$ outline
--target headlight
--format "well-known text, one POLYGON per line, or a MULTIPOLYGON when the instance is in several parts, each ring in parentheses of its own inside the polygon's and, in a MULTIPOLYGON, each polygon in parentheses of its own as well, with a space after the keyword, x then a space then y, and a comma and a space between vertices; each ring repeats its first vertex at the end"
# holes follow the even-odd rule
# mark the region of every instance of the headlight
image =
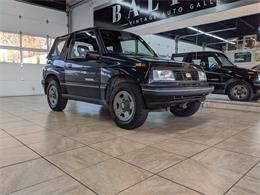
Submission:
POLYGON ((175 81, 175 77, 172 71, 170 70, 153 70, 153 81, 175 81))
POLYGON ((198 73, 200 82, 201 81, 207 81, 207 77, 205 73, 205 72, 199 70, 198 73))

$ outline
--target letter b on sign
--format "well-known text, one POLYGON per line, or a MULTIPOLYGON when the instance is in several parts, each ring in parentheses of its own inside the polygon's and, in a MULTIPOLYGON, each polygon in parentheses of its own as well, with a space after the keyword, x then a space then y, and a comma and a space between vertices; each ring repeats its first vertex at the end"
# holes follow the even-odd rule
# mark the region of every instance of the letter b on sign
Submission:
POLYGON ((121 5, 116 5, 112 7, 113 11, 112 19, 112 23, 116 23, 116 22, 120 21, 122 16, 120 10, 121 12, 121 5))

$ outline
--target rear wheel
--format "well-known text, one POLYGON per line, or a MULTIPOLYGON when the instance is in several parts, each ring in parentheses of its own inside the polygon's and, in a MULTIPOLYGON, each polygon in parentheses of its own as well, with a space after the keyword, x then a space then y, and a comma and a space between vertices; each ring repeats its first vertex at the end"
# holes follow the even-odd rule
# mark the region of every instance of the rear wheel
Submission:
POLYGON ((192 102, 184 104, 171 107, 170 108, 171 113, 177 116, 183 117, 187 117, 192 115, 196 113, 200 108, 201 104, 201 102, 192 102))
POLYGON ((63 111, 65 108, 67 104, 67 99, 63 99, 62 97, 61 88, 59 84, 56 80, 52 79, 54 80, 50 80, 47 89, 47 98, 49 106, 52 110, 57 111, 63 111))
POLYGON ((256 95, 251 99, 254 101, 259 101, 260 99, 260 95, 256 95))
POLYGON ((248 83, 243 81, 239 81, 231 84, 230 85, 228 89, 228 95, 230 100, 239 101, 248 101, 252 100, 253 95, 253 91, 252 86, 248 83))
POLYGON ((109 109, 112 117, 116 124, 120 127, 126 129, 132 129, 140 127, 146 120, 146 119, 148 115, 148 111, 145 107, 142 95, 138 85, 128 82, 123 82, 113 87, 109 101, 109 109))

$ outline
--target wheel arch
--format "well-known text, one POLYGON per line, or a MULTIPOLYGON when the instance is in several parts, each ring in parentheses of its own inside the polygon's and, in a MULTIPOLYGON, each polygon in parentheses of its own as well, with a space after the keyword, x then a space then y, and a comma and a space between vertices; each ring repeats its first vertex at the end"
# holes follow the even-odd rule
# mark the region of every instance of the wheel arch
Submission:
POLYGON ((141 90, 141 87, 138 82, 134 77, 128 75, 122 74, 118 74, 113 76, 108 80, 105 90, 104 98, 107 103, 109 102, 110 95, 112 88, 112 86, 116 85, 122 82, 130 82, 134 83, 140 87, 141 90))
POLYGON ((255 91, 255 90, 251 81, 249 80, 243 79, 233 78, 231 79, 230 79, 226 82, 225 87, 225 94, 227 94, 230 87, 232 83, 239 82, 245 82, 251 85, 251 86, 253 90, 254 93, 255 91))
POLYGON ((54 79, 55 80, 59 83, 60 83, 59 80, 58 76, 52 73, 50 74, 48 74, 45 79, 44 87, 44 91, 46 95, 47 93, 47 88, 49 84, 50 80, 54 79))

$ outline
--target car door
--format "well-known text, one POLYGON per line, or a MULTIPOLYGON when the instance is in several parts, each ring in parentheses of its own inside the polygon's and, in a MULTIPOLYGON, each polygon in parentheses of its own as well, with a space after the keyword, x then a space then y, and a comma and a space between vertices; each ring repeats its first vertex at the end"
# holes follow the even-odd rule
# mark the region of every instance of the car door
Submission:
POLYGON ((68 94, 74 96, 85 98, 91 100, 91 99, 95 100, 100 99, 100 73, 101 68, 98 59, 90 59, 86 57, 89 52, 99 52, 99 48, 98 45, 95 31, 91 30, 85 30, 75 33, 72 39, 66 61, 65 68, 65 82, 68 94))
POLYGON ((216 92, 217 91, 223 91, 225 87, 224 87, 225 85, 223 81, 223 73, 221 67, 221 65, 215 57, 216 56, 210 55, 212 56, 206 56, 202 57, 202 60, 204 64, 204 68, 206 73, 208 82, 209 84, 214 86, 216 92))

